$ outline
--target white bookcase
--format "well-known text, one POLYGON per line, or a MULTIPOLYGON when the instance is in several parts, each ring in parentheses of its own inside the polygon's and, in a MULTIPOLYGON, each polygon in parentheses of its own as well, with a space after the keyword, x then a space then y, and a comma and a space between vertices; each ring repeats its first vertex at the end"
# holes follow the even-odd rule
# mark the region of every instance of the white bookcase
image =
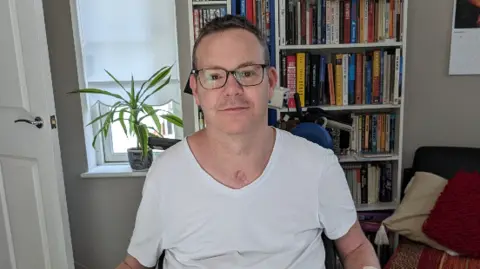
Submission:
MULTIPOLYGON (((406 70, 407 34, 408 0, 387 0, 390 2, 401 3, 402 7, 400 20, 402 25, 402 36, 401 41, 391 40, 369 43, 327 44, 287 45, 282 43, 280 33, 287 32, 282 28, 284 24, 282 16, 286 12, 282 6, 287 0, 275 0, 275 20, 270 22, 275 24, 275 65, 277 70, 281 71, 281 51, 295 51, 324 53, 353 53, 378 49, 397 48, 401 50, 401 78, 399 77, 401 96, 398 103, 376 104, 338 105, 318 106, 327 111, 341 111, 351 113, 376 112, 390 112, 395 113, 395 150, 392 155, 378 154, 378 156, 352 154, 348 156, 341 156, 339 161, 343 164, 356 164, 380 161, 390 161, 393 163, 392 170, 392 202, 378 202, 358 205, 358 211, 384 210, 394 210, 397 206, 400 200, 401 194, 401 188, 403 149, 404 107, 404 98, 406 90, 405 78, 406 70)), ((227 13, 231 14, 231 0, 223 1, 195 1, 189 0, 189 14, 191 43, 192 49, 194 42, 194 25, 193 10, 198 7, 221 6, 226 7, 227 13)), ((195 118, 198 119, 198 109, 195 109, 195 118)), ((287 110, 283 109, 278 111, 278 115, 287 110)), ((197 120, 196 125, 196 131, 200 128, 197 120)), ((359 3, 368 0, 355 0, 359 3)), ((370 0, 376 2, 388 2, 385 0, 378 1, 370 0)), ((380 23, 376 19, 374 23, 380 23)), ((240 13, 237 7, 237 14, 240 13)))
MULTIPOLYGON (((343 111, 351 113, 374 112, 396 112, 395 139, 395 151, 392 155, 364 156, 359 155, 341 156, 339 161, 343 164, 349 163, 349 164, 373 162, 378 161, 389 161, 393 162, 392 194, 393 202, 379 202, 368 204, 362 204, 357 206, 358 211, 387 210, 394 210, 397 206, 400 200, 401 194, 401 188, 403 149, 403 140, 404 96, 406 91, 405 78, 405 69, 407 42, 407 28, 408 0, 402 0, 402 10, 400 19, 402 22, 402 36, 401 41, 389 40, 371 43, 321 44, 289 45, 284 44, 281 34, 287 31, 281 28, 285 25, 284 20, 287 15, 283 6, 286 0, 275 0, 275 26, 276 32, 275 37, 275 43, 276 66, 277 70, 281 70, 281 51, 293 51, 327 53, 353 53, 368 50, 387 48, 400 48, 402 57, 401 72, 401 95, 400 102, 393 104, 358 104, 360 105, 318 106, 327 111, 343 111)), ((287 110, 284 109, 278 112, 283 112, 287 110)), ((360 4, 360 0, 356 1, 360 4)), ((396 3, 401 2, 397 0, 396 3)))

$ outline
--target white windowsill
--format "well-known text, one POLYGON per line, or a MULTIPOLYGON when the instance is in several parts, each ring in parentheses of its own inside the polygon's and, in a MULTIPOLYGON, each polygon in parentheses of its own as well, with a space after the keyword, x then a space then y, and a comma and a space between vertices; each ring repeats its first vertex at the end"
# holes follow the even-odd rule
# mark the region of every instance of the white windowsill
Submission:
POLYGON ((120 164, 114 164, 100 165, 95 167, 91 169, 87 172, 81 174, 81 178, 114 178, 137 177, 145 177, 148 170, 142 171, 133 171, 127 162, 120 164))

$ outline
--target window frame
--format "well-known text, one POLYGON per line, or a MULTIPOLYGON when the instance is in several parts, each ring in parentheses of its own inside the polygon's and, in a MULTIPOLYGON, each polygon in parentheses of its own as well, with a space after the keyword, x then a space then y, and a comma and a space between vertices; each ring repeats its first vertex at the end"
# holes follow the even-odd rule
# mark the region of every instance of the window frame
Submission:
MULTIPOLYGON (((175 4, 175 20, 173 23, 177 29, 177 57, 178 61, 174 63, 178 65, 179 72, 178 76, 180 91, 179 103, 175 103, 173 107, 174 114, 180 117, 183 121, 183 128, 173 125, 177 134, 182 139, 198 130, 197 107, 192 96, 188 94, 184 94, 182 85, 190 76, 193 39, 193 34, 191 26, 191 4, 183 0, 174 0, 175 4), (190 18, 190 20, 185 20, 185 18, 190 18)), ((99 108, 92 103, 88 95, 81 94, 79 98, 82 114, 84 144, 88 169, 87 175, 92 172, 92 177, 109 177, 116 173, 117 169, 112 167, 124 167, 128 164, 128 160, 123 160, 119 163, 106 163, 103 152, 105 137, 99 135, 96 141, 96 144, 92 146, 93 138, 101 123, 99 122, 90 125, 86 125, 99 114, 99 108), (107 172, 101 172, 106 166, 107 172)), ((77 64, 78 88, 87 88, 86 60, 83 48, 79 7, 78 0, 73 0, 71 11, 73 21, 72 26, 73 30, 74 46, 76 50, 75 56, 77 64)), ((119 168, 117 173, 131 176, 131 172, 124 172, 123 168, 119 168)))
MULTIPOLYGON (((100 134, 97 138, 94 145, 93 145, 95 153, 96 161, 96 165, 102 165, 106 164, 104 150, 105 138, 103 134, 100 134)), ((92 105, 87 105, 84 109, 87 110, 87 115, 90 115, 91 119, 88 120, 90 121, 94 119, 99 116, 100 116, 100 103, 96 103, 92 105)), ((91 133, 91 137, 93 138, 96 133, 100 130, 101 126, 104 122, 104 120, 102 119, 92 124, 90 129, 91 133)), ((89 103, 88 96, 85 97, 87 104, 89 103)))

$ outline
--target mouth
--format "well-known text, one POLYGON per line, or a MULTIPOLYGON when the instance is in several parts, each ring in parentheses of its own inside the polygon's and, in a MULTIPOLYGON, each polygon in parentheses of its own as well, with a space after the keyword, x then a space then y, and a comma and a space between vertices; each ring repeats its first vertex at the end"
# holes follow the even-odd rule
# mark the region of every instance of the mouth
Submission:
POLYGON ((222 109, 222 111, 231 112, 242 111, 248 109, 247 107, 234 107, 230 108, 222 109))

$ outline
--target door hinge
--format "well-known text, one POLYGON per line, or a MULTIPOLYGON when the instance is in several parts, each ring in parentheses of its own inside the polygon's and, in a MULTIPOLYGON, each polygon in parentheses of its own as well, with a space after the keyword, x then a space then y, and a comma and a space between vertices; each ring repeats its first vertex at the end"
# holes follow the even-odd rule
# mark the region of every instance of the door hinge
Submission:
POLYGON ((51 129, 56 129, 57 127, 57 123, 55 115, 51 115, 50 118, 51 129))

